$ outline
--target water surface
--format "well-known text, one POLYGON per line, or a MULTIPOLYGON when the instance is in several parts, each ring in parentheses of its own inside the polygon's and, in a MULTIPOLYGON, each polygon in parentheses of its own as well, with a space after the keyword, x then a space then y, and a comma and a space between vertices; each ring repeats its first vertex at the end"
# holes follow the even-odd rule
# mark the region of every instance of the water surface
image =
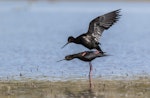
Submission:
POLYGON ((102 38, 100 39, 101 43, 101 48, 111 56, 102 58, 98 58, 92 62, 94 70, 93 71, 93 77, 98 78, 114 78, 118 77, 141 76, 149 76, 150 70, 149 63, 150 65, 150 55, 149 57, 150 49, 150 30, 149 26, 150 24, 149 20, 150 14, 150 3, 137 3, 133 2, 128 3, 122 2, 79 2, 81 3, 73 2, 36 2, 32 3, 24 2, 0 2, 0 71, 0 80, 10 80, 14 79, 21 80, 28 78, 43 80, 55 80, 78 79, 87 79, 89 68, 89 64, 76 59, 71 61, 65 61, 57 63, 58 60, 63 59, 65 55, 81 52, 87 50, 89 50, 80 45, 71 44, 62 49, 60 48, 67 42, 67 37, 71 35, 75 37, 87 31, 89 22, 94 18, 98 16, 116 9, 121 9, 121 17, 119 21, 113 26, 108 30, 104 32, 102 38))

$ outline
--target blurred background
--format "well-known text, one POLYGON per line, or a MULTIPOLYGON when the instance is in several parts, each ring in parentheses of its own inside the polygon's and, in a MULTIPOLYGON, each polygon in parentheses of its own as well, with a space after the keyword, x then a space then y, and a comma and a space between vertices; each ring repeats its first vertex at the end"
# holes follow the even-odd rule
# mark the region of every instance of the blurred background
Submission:
POLYGON ((104 78, 108 79, 119 78, 127 78, 143 76, 150 76, 150 66, 149 68, 150 60, 150 45, 150 4, 149 0, 104 0, 47 0, 1 0, 0 3, 0 80, 20 80, 25 79, 54 80, 77 79, 86 79, 88 75, 89 68, 88 63, 86 63, 76 59, 68 62, 69 61, 55 62, 63 58, 67 55, 84 51, 89 50, 80 45, 71 44, 62 49, 61 48, 67 41, 68 36, 72 35, 72 36, 76 37, 81 34, 86 32, 88 29, 89 22, 96 17, 112 11, 114 10, 121 9, 121 17, 119 21, 107 31, 104 31, 102 38, 100 39, 101 45, 101 49, 112 56, 102 58, 98 58, 92 62, 94 68, 93 75, 94 78, 104 78))

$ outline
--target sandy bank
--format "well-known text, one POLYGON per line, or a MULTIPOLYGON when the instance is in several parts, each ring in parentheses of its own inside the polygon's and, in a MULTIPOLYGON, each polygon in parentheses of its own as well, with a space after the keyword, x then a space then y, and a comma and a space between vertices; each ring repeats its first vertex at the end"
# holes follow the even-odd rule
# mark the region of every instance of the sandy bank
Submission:
POLYGON ((87 80, 66 81, 59 81, 55 82, 47 81, 37 81, 33 80, 29 81, 1 81, 0 84, 0 98, 9 98, 7 97, 16 98, 22 98, 26 97, 39 98, 150 98, 150 79, 142 78, 134 80, 93 80, 94 88, 91 90, 89 90, 89 85, 87 80))

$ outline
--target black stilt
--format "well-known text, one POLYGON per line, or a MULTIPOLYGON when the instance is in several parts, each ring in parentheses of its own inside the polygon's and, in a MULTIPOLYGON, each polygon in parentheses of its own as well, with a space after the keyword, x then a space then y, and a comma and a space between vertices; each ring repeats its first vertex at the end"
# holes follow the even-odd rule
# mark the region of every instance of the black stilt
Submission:
POLYGON ((61 48, 64 48, 67 44, 71 43, 80 44, 91 50, 92 49, 96 49, 101 52, 103 53, 103 52, 99 45, 100 44, 99 40, 102 35, 103 31, 108 29, 118 21, 120 17, 120 9, 113 11, 97 17, 91 20, 91 22, 89 24, 89 28, 86 33, 82 34, 75 38, 73 36, 69 36, 68 38, 68 42, 61 48))
MULTIPOLYGON (((62 60, 66 60, 68 61, 71 60, 75 58, 77 58, 81 60, 89 63, 90 70, 89 71, 89 86, 91 91, 93 87, 92 82, 92 68, 93 70, 92 66, 91 61, 95 59, 96 58, 100 57, 107 56, 107 55, 98 51, 97 52, 95 51, 85 51, 80 53, 74 54, 73 54, 65 56, 65 57, 66 58, 62 60)), ((61 60, 60 60, 57 62, 61 61, 63 61, 61 60)))

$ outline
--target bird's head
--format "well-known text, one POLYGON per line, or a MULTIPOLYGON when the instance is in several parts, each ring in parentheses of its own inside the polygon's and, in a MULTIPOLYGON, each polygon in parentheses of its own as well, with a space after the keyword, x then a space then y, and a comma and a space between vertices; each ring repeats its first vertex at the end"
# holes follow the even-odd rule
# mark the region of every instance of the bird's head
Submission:
POLYGON ((65 58, 61 60, 57 61, 58 62, 65 60, 69 60, 67 61, 71 60, 75 58, 74 55, 69 55, 65 56, 65 58))
POLYGON ((72 60, 74 58, 73 55, 69 55, 65 57, 65 60, 72 60))
POLYGON ((71 36, 69 37, 68 38, 68 42, 61 48, 63 48, 68 44, 72 42, 74 42, 75 38, 71 36))
POLYGON ((68 39, 68 41, 69 43, 74 42, 75 38, 73 36, 69 36, 68 39))

